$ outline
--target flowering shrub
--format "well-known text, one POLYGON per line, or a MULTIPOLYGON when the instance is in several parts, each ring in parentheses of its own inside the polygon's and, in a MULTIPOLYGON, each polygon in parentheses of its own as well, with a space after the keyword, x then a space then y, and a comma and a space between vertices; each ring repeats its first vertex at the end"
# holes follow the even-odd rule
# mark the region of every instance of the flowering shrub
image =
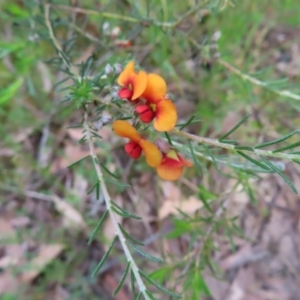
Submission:
MULTIPOLYGON (((136 72, 134 68, 134 62, 130 61, 118 77, 118 83, 121 87, 118 93, 119 97, 128 101, 135 106, 135 111, 138 113, 140 121, 144 123, 151 123, 154 119, 154 127, 157 131, 164 132, 170 131, 175 127, 177 120, 177 113, 176 108, 172 101, 166 97, 167 87, 163 78, 156 74, 151 73, 147 74, 143 71, 136 72)), ((116 134, 122 137, 128 138, 130 140, 125 146, 125 150, 128 155, 134 159, 139 159, 143 150, 148 165, 156 168, 158 174, 162 179, 169 180, 175 180, 179 178, 183 170, 183 166, 191 167, 193 164, 180 156, 175 149, 170 148, 165 152, 165 148, 159 147, 161 145, 158 141, 158 146, 145 139, 142 138, 131 124, 125 121, 118 120, 113 123, 113 127, 116 134)))
MULTIPOLYGON (((70 100, 80 107, 83 115, 82 122, 76 125, 83 128, 83 136, 79 143, 88 143, 89 154, 72 165, 91 157, 96 179, 89 192, 96 191, 96 198, 100 200, 100 194, 105 203, 105 210, 89 240, 90 244, 107 216, 111 219, 114 232, 114 236, 106 252, 94 270, 92 276, 96 275, 103 266, 117 239, 126 257, 127 264, 120 282, 116 289, 115 294, 120 290, 129 272, 131 273, 131 285, 134 299, 155 299, 145 282, 149 283, 171 297, 180 298, 178 294, 166 289, 141 270, 136 263, 130 250, 131 248, 148 259, 158 263, 164 261, 142 250, 142 244, 123 228, 119 218, 141 219, 140 217, 128 211, 113 201, 108 189, 104 172, 115 179, 119 176, 114 174, 98 159, 94 143, 99 137, 97 130, 103 126, 110 125, 110 119, 103 115, 104 111, 112 112, 112 127, 116 135, 128 139, 124 146, 125 153, 133 159, 138 159, 143 155, 148 165, 156 170, 159 177, 165 180, 177 180, 181 175, 185 167, 195 166, 196 175, 201 174, 201 164, 202 160, 213 164, 219 172, 222 165, 226 165, 236 172, 244 172, 248 175, 259 173, 277 173, 296 194, 296 188, 284 172, 284 165, 273 158, 300 163, 299 151, 286 152, 299 146, 299 141, 277 148, 276 145, 296 135, 296 130, 272 140, 258 143, 253 146, 244 145, 236 140, 227 138, 248 120, 249 113, 229 130, 218 138, 203 137, 183 131, 186 126, 198 121, 193 114, 184 124, 177 124, 178 117, 175 105, 167 94, 167 86, 165 81, 160 75, 135 70, 135 65, 132 60, 120 71, 120 65, 108 66, 95 75, 90 70, 92 59, 86 61, 79 66, 72 63, 70 58, 56 38, 50 19, 50 3, 44 4, 45 22, 49 36, 57 51, 59 63, 64 65, 67 79, 72 79, 74 84, 65 88, 70 91, 65 100, 70 100), (118 79, 117 99, 111 96, 117 73, 118 79), (270 146, 276 148, 270 150, 262 149, 270 146), (192 161, 186 160, 183 156, 188 156, 192 161), (96 120, 90 117, 96 115, 96 120)), ((226 223, 233 223, 234 219, 225 218, 225 222, 217 223, 227 207, 222 199, 219 209, 214 211, 207 200, 211 200, 212 194, 204 189, 200 200, 208 215, 189 218, 189 223, 184 220, 177 220, 178 230, 173 232, 173 236, 177 237, 186 232, 191 238, 189 247, 190 251, 182 261, 185 269, 179 277, 183 278, 189 272, 191 272, 184 285, 188 291, 192 281, 196 291, 201 284, 203 290, 209 295, 201 272, 206 265, 213 268, 209 260, 211 253, 216 250, 212 236, 212 232, 219 229, 226 223), (195 224, 208 224, 203 235, 195 224)), ((242 72, 220 58, 217 42, 221 33, 213 34, 210 44, 202 46, 191 35, 188 40, 197 50, 201 51, 201 60, 210 63, 217 63, 228 71, 251 83, 267 89, 279 96, 300 100, 299 95, 286 90, 275 89, 274 84, 270 85, 256 78, 242 72)), ((201 6, 212 9, 205 0, 186 12, 181 19, 170 22, 149 22, 133 17, 123 16, 102 12, 107 18, 120 19, 147 27, 151 25, 162 28, 178 28, 181 22, 191 14, 198 11, 201 6)), ((166 265, 164 276, 167 277, 168 271, 176 269, 177 263, 173 265, 166 265)), ((199 299, 200 293, 193 294, 193 299, 199 299)), ((198 194, 200 187, 192 185, 198 194)), ((224 1, 223 10, 230 1, 224 1)), ((89 39, 96 40, 89 35, 84 35, 89 39)), ((66 82, 64 78, 59 84, 66 82)), ((246 178, 242 177, 239 184, 246 178)))

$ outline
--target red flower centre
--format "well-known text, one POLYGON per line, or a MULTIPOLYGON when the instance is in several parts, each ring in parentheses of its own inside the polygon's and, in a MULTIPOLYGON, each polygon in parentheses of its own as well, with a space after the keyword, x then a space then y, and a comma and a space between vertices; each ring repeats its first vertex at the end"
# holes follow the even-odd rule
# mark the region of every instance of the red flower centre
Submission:
POLYGON ((130 87, 124 87, 120 89, 118 93, 118 95, 120 98, 130 100, 132 98, 133 94, 132 88, 131 90, 130 87))
POLYGON ((132 141, 131 141, 126 144, 125 145, 125 150, 128 155, 135 159, 137 159, 141 156, 142 150, 142 148, 136 142, 132 141))
POLYGON ((136 107, 136 111, 139 115, 142 122, 146 123, 150 123, 154 118, 155 117, 155 113, 152 109, 151 106, 144 104, 145 105, 140 105, 136 107))

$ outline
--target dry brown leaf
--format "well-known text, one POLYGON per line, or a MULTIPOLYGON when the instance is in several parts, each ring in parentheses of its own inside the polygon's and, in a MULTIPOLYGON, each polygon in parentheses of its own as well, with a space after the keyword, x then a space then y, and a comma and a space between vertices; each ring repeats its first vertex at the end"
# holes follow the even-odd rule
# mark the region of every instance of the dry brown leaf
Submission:
POLYGON ((0 242, 2 239, 6 239, 14 236, 15 235, 15 231, 11 224, 10 223, 6 218, 0 218, 0 242))
POLYGON ((1 156, 5 157, 9 157, 14 155, 15 153, 15 151, 13 149, 3 148, 1 149, 0 150, 0 158, 1 156))
POLYGON ((39 249, 38 256, 30 262, 30 269, 22 267, 26 261, 24 253, 24 247, 21 245, 6 245, 6 252, 9 254, 5 256, 0 260, 0 268, 6 269, 4 273, 0 274, 0 295, 6 292, 10 292, 17 291, 20 284, 28 284, 35 279, 48 263, 49 263, 63 250, 64 246, 60 244, 55 244, 51 245, 41 245, 39 249), (13 276, 12 272, 10 268, 8 268, 12 266, 21 267, 24 271, 18 276, 13 276))
POLYGON ((180 189, 172 182, 170 181, 163 181, 161 184, 161 186, 165 199, 170 200, 175 202, 179 201, 182 196, 181 193, 180 189))
POLYGON ((159 219, 163 219, 172 214, 173 215, 178 215, 181 213, 177 210, 179 209, 185 213, 187 214, 191 214, 195 213, 198 209, 202 208, 203 206, 202 202, 197 198, 193 196, 191 196, 186 199, 183 199, 179 201, 174 201, 176 202, 169 200, 165 201, 162 206, 159 210, 159 219))
POLYGON ((60 212, 63 216, 63 225, 67 228, 73 228, 75 227, 83 230, 87 229, 87 226, 82 216, 79 211, 74 208, 71 204, 63 200, 56 196, 53 196, 53 201, 58 212, 60 212))
POLYGON ((13 257, 9 255, 7 255, 3 257, 0 260, 0 269, 6 269, 8 267, 13 266, 17 264, 19 260, 17 257, 13 257))
POLYGON ((40 73, 41 76, 40 77, 42 81, 43 87, 43 91, 46 93, 50 93, 52 89, 53 85, 52 83, 51 76, 50 72, 46 64, 40 61, 37 64, 37 68, 40 73))
POLYGON ((162 188, 165 198, 162 205, 159 210, 158 214, 160 219, 163 219, 170 215, 176 215, 180 214, 179 209, 187 214, 192 214, 198 209, 203 207, 202 203, 199 199, 194 196, 191 196, 186 199, 184 199, 179 188, 175 184, 167 181, 162 183, 162 188))
POLYGON ((75 143, 70 142, 66 142, 65 151, 65 156, 63 157, 57 157, 53 162, 51 166, 51 171, 55 173, 56 172, 60 170, 65 169, 71 164, 85 157, 90 154, 89 150, 87 149, 83 149, 82 146, 74 144, 75 143))
POLYGON ((25 216, 20 216, 13 218, 10 222, 11 226, 14 228, 23 228, 27 227, 30 223, 31 221, 29 217, 25 216))
POLYGON ((227 294, 230 287, 230 284, 227 282, 216 278, 209 275, 206 275, 205 278, 205 282, 207 285, 211 293, 212 297, 212 299, 217 300, 223 300, 226 294, 227 294))
POLYGON ((67 134, 73 139, 73 140, 78 141, 84 136, 83 129, 81 128, 70 128, 66 129, 67 134))
POLYGON ((53 244, 49 245, 42 245, 39 247, 39 251, 38 256, 31 261, 30 264, 31 265, 29 270, 26 270, 19 276, 20 282, 25 283, 29 283, 36 278, 39 274, 46 266, 48 264, 57 256, 60 254, 64 247, 62 244, 53 244))
POLYGON ((110 127, 106 126, 103 127, 98 130, 98 134, 101 136, 104 141, 108 141, 111 137, 112 135, 112 131, 110 127))
POLYGON ((0 274, 0 296, 5 293, 17 291, 18 289, 18 280, 11 274, 7 272, 6 273, 0 274))
MULTIPOLYGON (((72 297, 70 294, 70 293, 66 287, 61 286, 59 283, 55 283, 55 287, 52 287, 52 285, 51 285, 51 289, 47 289, 45 297, 42 299, 57 300, 63 300, 72 299, 72 297)), ((41 299, 40 297, 39 299, 41 299)))
POLYGON ((85 199, 87 195, 88 187, 89 184, 86 178, 80 174, 75 172, 74 177, 73 192, 79 200, 80 199, 85 199))

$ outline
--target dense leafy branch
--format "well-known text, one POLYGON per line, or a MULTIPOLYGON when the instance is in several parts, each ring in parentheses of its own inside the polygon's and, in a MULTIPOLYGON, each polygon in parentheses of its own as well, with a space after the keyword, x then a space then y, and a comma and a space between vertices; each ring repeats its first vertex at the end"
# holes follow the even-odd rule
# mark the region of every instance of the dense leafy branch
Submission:
POLYGON ((254 153, 257 155, 261 156, 265 156, 284 159, 291 161, 295 160, 300 159, 300 156, 297 154, 293 154, 287 153, 268 150, 262 150, 255 147, 245 146, 232 145, 232 144, 221 142, 220 140, 203 137, 177 130, 173 130, 172 133, 176 135, 184 137, 188 139, 196 141, 196 142, 205 144, 225 149, 228 149, 236 152, 241 151, 245 151, 250 153, 254 153))
MULTIPOLYGON (((111 101, 102 100, 94 90, 96 79, 92 77, 84 77, 83 66, 81 69, 73 65, 69 58, 64 52, 54 33, 50 17, 50 6, 64 10, 98 15, 103 17, 141 24, 146 21, 148 25, 170 28, 176 28, 183 20, 203 6, 208 2, 202 2, 192 8, 174 22, 159 22, 151 20, 143 20, 133 17, 120 15, 102 11, 97 11, 60 5, 45 4, 45 22, 51 39, 61 61, 65 66, 65 71, 75 82, 74 87, 70 87, 72 100, 80 100, 78 107, 82 107, 84 111, 83 123, 79 124, 84 128, 84 136, 80 142, 88 144, 90 154, 79 161, 91 157, 97 180, 90 192, 96 190, 98 197, 101 191, 106 205, 106 211, 90 237, 89 242, 90 244, 107 216, 111 218, 115 232, 115 236, 107 251, 93 272, 95 276, 105 262, 117 239, 119 240, 127 260, 127 266, 115 293, 119 292, 130 270, 133 294, 135 295, 135 280, 139 289, 136 300, 143 296, 146 300, 154 299, 152 295, 148 290, 144 282, 149 282, 168 295, 176 298, 181 297, 157 284, 142 271, 137 266, 130 251, 132 249, 147 259, 161 263, 161 259, 147 253, 138 246, 142 244, 128 234, 117 220, 117 215, 122 217, 139 219, 139 217, 127 211, 111 200, 105 181, 105 174, 115 177, 98 159, 95 152, 94 139, 98 137, 93 127, 92 122, 88 120, 88 106, 93 100, 103 105, 104 109, 111 108, 116 109, 127 117, 127 107, 111 101), (81 88, 81 94, 75 92, 81 88)), ((218 169, 219 159, 213 153, 209 146, 230 150, 249 162, 266 171, 274 172, 280 175, 293 190, 297 192, 294 186, 278 166, 264 157, 278 158, 296 162, 300 161, 299 152, 283 152, 295 148, 300 145, 299 141, 273 150, 263 150, 262 148, 282 142, 299 132, 295 131, 275 140, 257 145, 253 147, 240 145, 235 141, 225 139, 242 125, 249 116, 244 117, 238 124, 218 139, 213 139, 199 136, 182 131, 186 126, 195 122, 193 115, 185 124, 176 125, 178 129, 171 130, 170 135, 181 137, 188 141, 190 153, 194 161, 197 172, 201 173, 199 162, 196 157, 203 157, 212 161, 218 169), (259 160, 252 158, 250 154, 258 156, 259 160)), ((217 62, 233 73, 254 84, 270 89, 279 95, 289 97, 296 100, 300 100, 300 96, 284 90, 275 90, 266 83, 243 73, 222 60, 218 58, 217 62)), ((188 257, 197 257, 196 268, 200 266, 199 255, 203 251, 203 246, 210 237, 216 223, 226 208, 226 201, 214 214, 216 219, 211 224, 201 246, 194 250, 188 257)), ((188 145, 180 143, 178 139, 172 140, 169 135, 165 135, 171 145, 186 151, 188 145)), ((69 25, 82 34, 86 35, 82 30, 74 25, 69 25)), ((100 41, 91 36, 86 36, 96 43, 100 41)), ((140 122, 135 118, 136 123, 140 122)), ((201 47, 194 41, 193 43, 201 47)))
MULTIPOLYGON (((127 245, 127 239, 120 228, 116 217, 116 213, 113 209, 113 205, 107 187, 105 183, 103 174, 97 157, 95 153, 93 141, 93 133, 88 122, 88 115, 85 111, 84 116, 83 127, 85 131, 85 136, 82 141, 87 141, 89 148, 90 154, 97 177, 98 184, 104 197, 106 208, 111 219, 113 224, 116 236, 111 244, 109 250, 99 263, 94 272, 101 268, 114 244, 116 237, 119 239, 128 262, 128 267, 126 273, 127 274, 129 266, 138 285, 140 292, 146 300, 150 300, 149 293, 141 277, 140 272, 135 262, 127 245)), ((69 68, 70 72, 73 76, 77 77, 80 73, 76 67, 72 65, 72 64, 63 53, 63 51, 59 43, 56 39, 53 31, 50 19, 50 4, 45 4, 45 22, 47 26, 49 33, 51 39, 63 63, 69 68)), ((104 219, 103 217, 99 223, 92 235, 92 237, 94 236, 96 231, 101 225, 104 219)))
POLYGON ((146 292, 147 288, 144 284, 139 272, 139 270, 136 264, 126 243, 127 240, 119 226, 116 216, 112 208, 111 198, 108 192, 104 179, 103 174, 99 165, 97 162, 98 160, 96 155, 94 149, 93 141, 91 132, 90 127, 87 120, 87 113, 85 113, 84 118, 84 122, 83 126, 85 130, 86 135, 90 153, 93 163, 94 169, 96 173, 104 198, 108 212, 113 224, 115 232, 118 237, 120 241, 126 257, 131 269, 132 270, 140 290, 140 291, 147 300, 150 298, 146 292))

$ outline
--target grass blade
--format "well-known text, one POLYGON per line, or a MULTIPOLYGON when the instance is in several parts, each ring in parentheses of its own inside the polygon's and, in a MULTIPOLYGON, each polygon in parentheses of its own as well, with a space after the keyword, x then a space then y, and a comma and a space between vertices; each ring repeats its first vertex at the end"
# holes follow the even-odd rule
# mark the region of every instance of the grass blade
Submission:
POLYGON ((135 219, 141 220, 142 218, 124 209, 115 202, 113 201, 110 202, 115 206, 116 210, 117 209, 122 213, 128 217, 131 217, 135 219))
POLYGON ((188 121, 189 122, 187 125, 187 122, 186 123, 182 123, 175 125, 175 127, 179 127, 179 130, 181 130, 188 125, 197 124, 198 123, 202 121, 201 119, 198 119, 194 120, 188 121))
POLYGON ((120 229, 126 238, 132 242, 133 243, 135 243, 141 246, 143 246, 145 245, 141 242, 132 237, 129 233, 125 231, 125 229, 120 225, 122 224, 118 223, 120 229))
POLYGON ((128 261, 125 271, 120 281, 120 282, 117 287, 113 293, 114 296, 116 296, 120 290, 123 285, 128 273, 130 265, 130 262, 128 261))
POLYGON ((104 221, 108 213, 108 210, 106 210, 102 216, 100 220, 94 229, 90 237, 89 238, 88 243, 86 244, 90 245, 94 239, 94 238, 104 221))
POLYGON ((172 145, 172 142, 167 132, 165 132, 165 135, 167 139, 169 144, 172 145))
POLYGON ((237 153, 247 159, 247 160, 260 167, 263 169, 270 171, 270 168, 269 168, 264 164, 256 160, 244 153, 240 151, 237 151, 237 153))
POLYGON ((163 292, 169 296, 179 299, 183 298, 178 294, 174 293, 175 292, 170 291, 159 284, 157 283, 153 280, 147 275, 142 271, 140 269, 139 272, 141 275, 143 277, 154 286, 158 289, 163 292))
POLYGON ((273 153, 277 152, 281 152, 287 150, 292 149, 296 147, 300 146, 300 141, 297 142, 283 147, 281 147, 273 151, 273 153))
POLYGON ((255 149, 259 149, 265 147, 275 144, 279 143, 286 140, 287 139, 299 132, 299 130, 296 130, 280 138, 273 140, 272 141, 260 144, 254 147, 255 149))
POLYGON ((133 297, 135 300, 137 296, 135 286, 135 277, 133 272, 131 268, 131 288, 133 296, 133 297))
POLYGON ((267 165, 271 168, 269 169, 273 169, 277 174, 283 178, 283 179, 290 187, 294 192, 296 194, 298 194, 297 190, 294 185, 287 176, 283 173, 274 165, 265 158, 261 156, 261 158, 265 163, 267 165))
POLYGON ((219 138, 219 141, 221 141, 227 137, 236 130, 249 118, 250 114, 248 114, 242 118, 235 126, 226 133, 219 138))
POLYGON ((208 154, 211 158, 214 165, 217 170, 219 170, 218 164, 214 156, 207 145, 203 144, 202 145, 207 152, 208 154))
POLYGON ((150 298, 152 300, 156 300, 156 298, 147 290, 146 289, 146 293, 150 298))
POLYGON ((200 176, 202 175, 201 168, 199 163, 196 157, 191 143, 189 139, 188 142, 188 143, 190 150, 192 158, 193 159, 197 174, 200 176))
POLYGON ((84 160, 89 157, 91 156, 89 155, 86 156, 78 160, 73 163, 71 163, 71 164, 66 167, 69 168, 70 168, 84 160))
POLYGON ((117 239, 117 234, 114 238, 107 251, 103 256, 102 258, 92 273, 91 277, 94 277, 99 271, 101 269, 107 258, 114 245, 114 244, 117 239))
POLYGON ((234 149, 236 150, 249 151, 253 152, 254 150, 254 148, 249 146, 235 146, 234 149))
POLYGON ((182 124, 180 128, 178 129, 181 130, 183 129, 192 122, 195 117, 195 115, 191 116, 190 118, 186 123, 182 124))
POLYGON ((98 181, 87 191, 87 195, 90 195, 93 191, 99 184, 99 181, 98 181))
POLYGON ((116 179, 119 179, 117 175, 113 174, 110 170, 106 168, 104 164, 102 164, 99 160, 98 162, 102 169, 103 169, 110 175, 116 179))
POLYGON ((132 243, 128 242, 134 249, 137 252, 141 255, 145 257, 145 258, 155 262, 159 262, 159 263, 163 262, 163 259, 153 256, 150 254, 146 252, 132 243))

